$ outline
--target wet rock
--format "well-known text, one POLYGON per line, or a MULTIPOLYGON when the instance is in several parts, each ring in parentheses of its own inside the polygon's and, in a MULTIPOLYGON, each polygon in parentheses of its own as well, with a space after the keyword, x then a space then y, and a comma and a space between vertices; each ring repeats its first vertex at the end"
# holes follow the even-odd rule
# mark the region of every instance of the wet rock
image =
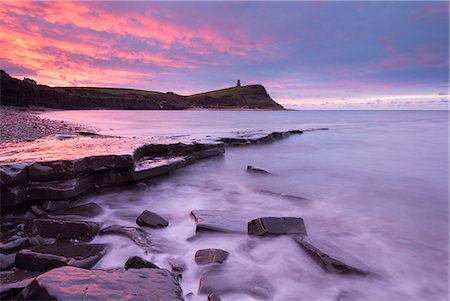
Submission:
POLYGON ((219 141, 220 141, 227 145, 232 146, 238 146, 248 144, 251 142, 247 139, 243 138, 220 138, 219 141))
POLYGON ((144 226, 156 228, 166 227, 168 226, 168 222, 162 217, 157 214, 147 210, 145 210, 137 217, 136 222, 139 226, 144 226))
POLYGON ((15 185, 28 183, 28 169, 29 163, 16 163, 14 164, 10 164, 0 165, 0 186, 11 185, 15 185))
POLYGON ((40 300, 44 299, 61 300, 160 300, 183 300, 181 288, 169 271, 160 269, 131 269, 124 272, 116 271, 88 270, 69 266, 65 266, 51 270, 39 276, 26 287, 19 296, 19 300, 40 300), (61 285, 61 279, 64 279, 64 286, 61 285))
POLYGON ((133 241, 140 247, 146 251, 150 252, 159 253, 163 252, 167 249, 155 240, 151 240, 149 235, 139 228, 114 225, 112 225, 101 230, 99 234, 101 235, 110 234, 114 234, 123 235, 129 237, 133 241))
POLYGON ((84 218, 89 217, 94 217, 101 214, 103 210, 100 206, 94 203, 89 203, 82 205, 68 208, 64 208, 53 211, 48 214, 48 218, 59 219, 75 219, 80 217, 84 218))
POLYGON ((35 277, 43 272, 35 272, 22 270, 14 268, 14 269, 7 271, 0 272, 0 300, 5 300, 3 299, 10 298, 14 299, 22 290, 24 288, 28 285, 33 281, 35 277))
POLYGON ((246 224, 243 220, 236 216, 232 212, 217 210, 194 210, 190 213, 194 216, 197 224, 196 232, 210 231, 219 232, 231 233, 235 232, 240 233, 246 233, 246 224))
POLYGON ((288 194, 278 193, 273 191, 262 189, 255 189, 255 191, 261 194, 267 195, 270 196, 277 197, 290 201, 301 203, 305 203, 310 202, 310 200, 306 198, 298 196, 288 194))
POLYGON ((168 258, 167 260, 170 266, 173 273, 176 277, 177 279, 181 279, 182 278, 182 274, 187 268, 186 264, 179 260, 180 259, 172 258, 168 258))
POLYGON ((208 301, 221 301, 220 297, 216 294, 214 293, 210 293, 208 296, 208 301))
POLYGON ((259 174, 271 174, 271 173, 263 169, 252 167, 254 166, 247 166, 247 172, 249 172, 259 174))
POLYGON ((42 209, 46 211, 54 211, 60 209, 67 208, 70 206, 70 202, 69 201, 55 200, 45 200, 42 205, 42 209))
POLYGON ((77 174, 88 171, 87 165, 86 158, 79 158, 81 159, 70 160, 66 160, 43 162, 36 162, 30 165, 29 170, 29 174, 31 182, 43 182, 68 179, 74 178, 77 174))
POLYGON ((213 293, 218 294, 240 293, 249 295, 257 299, 263 299, 265 300, 273 298, 273 287, 265 278, 260 275, 243 274, 242 272, 237 272, 232 270, 226 271, 213 270, 205 273, 201 276, 199 287, 199 292, 207 294, 213 293))
POLYGON ((260 236, 265 235, 272 235, 295 234, 299 234, 303 236, 307 235, 306 230, 303 219, 298 217, 261 217, 263 218, 254 219, 248 223, 248 233, 252 235, 256 235, 260 236))
POLYGON ((90 268, 96 264, 106 253, 107 249, 107 245, 103 244, 86 244, 82 243, 76 244, 60 241, 53 244, 38 245, 29 249, 24 249, 18 252, 15 261, 15 266, 20 269, 32 271, 46 271, 54 268, 68 265, 85 268, 90 268))
POLYGON ((39 235, 43 237, 55 238, 76 239, 85 241, 89 241, 93 239, 97 234, 99 229, 99 224, 92 222, 77 221, 73 221, 50 219, 36 219, 27 221, 26 226, 26 231, 34 235, 39 235))
POLYGON ((0 270, 6 270, 10 268, 14 265, 15 258, 15 254, 6 254, 0 253, 0 270))
POLYGON ((85 174, 73 179, 63 180, 50 181, 46 182, 32 182, 29 189, 30 200, 52 200, 67 199, 72 198, 94 187, 95 183, 95 177, 88 174, 85 174))
POLYGON ((30 213, 36 217, 45 217, 47 213, 39 206, 33 205, 35 206, 31 206, 29 212, 30 210, 30 213))
POLYGON ((363 265, 360 263, 349 254, 344 254, 343 251, 336 247, 326 243, 317 241, 311 241, 309 238, 308 240, 299 236, 294 239, 305 251, 309 255, 327 272, 342 274, 363 275, 367 275, 369 272, 363 268, 353 266, 344 262, 345 261, 351 260, 355 262, 355 265, 363 265))
POLYGON ((160 268, 156 265, 140 257, 136 256, 132 256, 126 261, 125 266, 125 270, 131 269, 131 268, 135 269, 150 268, 158 269, 160 268))
POLYGON ((219 249, 200 249, 202 250, 198 250, 195 254, 195 262, 200 265, 210 264, 211 263, 221 263, 225 262, 228 257, 229 253, 226 251, 219 249))

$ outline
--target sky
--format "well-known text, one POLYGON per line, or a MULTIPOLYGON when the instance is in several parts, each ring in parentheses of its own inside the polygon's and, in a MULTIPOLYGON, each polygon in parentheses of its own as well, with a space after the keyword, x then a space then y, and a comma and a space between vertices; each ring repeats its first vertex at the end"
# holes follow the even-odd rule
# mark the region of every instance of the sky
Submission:
POLYGON ((426 1, 372 2, 368 1, 238 2, 112 2, 98 1, 80 2, 54 1, 40 2, 0 0, 0 68, 17 78, 28 77, 48 86, 83 86, 124 87, 165 92, 170 91, 185 95, 233 86, 239 78, 242 84, 263 84, 274 100, 288 108, 301 109, 448 109, 449 55, 449 3, 445 1, 426 1))

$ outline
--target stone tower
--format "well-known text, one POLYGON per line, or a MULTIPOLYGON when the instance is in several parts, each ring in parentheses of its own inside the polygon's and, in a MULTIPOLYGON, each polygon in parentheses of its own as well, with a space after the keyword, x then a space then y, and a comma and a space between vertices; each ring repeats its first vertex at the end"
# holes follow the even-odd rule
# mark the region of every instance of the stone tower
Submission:
POLYGON ((241 87, 241 84, 239 78, 237 81, 236 87, 241 87))

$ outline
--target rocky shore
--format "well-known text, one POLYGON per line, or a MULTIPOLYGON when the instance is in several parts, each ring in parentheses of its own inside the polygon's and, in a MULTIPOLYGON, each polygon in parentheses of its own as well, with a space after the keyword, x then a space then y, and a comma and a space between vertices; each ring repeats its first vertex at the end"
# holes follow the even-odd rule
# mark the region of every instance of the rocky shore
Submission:
MULTIPOLYGON (((106 227, 94 219, 104 210, 95 203, 79 203, 80 196, 91 193, 100 193, 104 187, 126 185, 147 185, 141 181, 165 175, 205 158, 223 155, 226 147, 236 147, 273 142, 290 136, 303 134, 304 130, 292 130, 285 132, 262 133, 220 138, 207 143, 203 142, 158 144, 131 140, 121 140, 127 147, 119 149, 109 147, 116 138, 89 136, 64 137, 50 142, 54 144, 53 153, 35 156, 41 146, 43 151, 49 145, 41 141, 25 142, 22 146, 25 151, 18 157, 7 156, 16 144, 5 144, 0 155, 1 197, 2 218, 1 222, 0 267, 1 299, 36 300, 48 299, 57 300, 99 300, 99 295, 103 299, 150 300, 187 300, 195 293, 182 291, 180 283, 187 268, 186 263, 168 258, 169 269, 160 268, 155 264, 132 254, 122 267, 111 270, 92 269, 113 246, 107 244, 89 243, 98 236, 119 235, 125 237, 149 254, 159 254, 167 252, 167 245, 164 240, 158 239, 146 229, 157 231, 171 226, 171 220, 149 209, 136 216, 136 226, 111 225, 106 227), (96 145, 85 152, 75 152, 81 145, 96 145), (110 154, 98 146, 106 144, 110 154)), ((195 219, 197 235, 228 233, 264 238, 287 235, 327 273, 365 276, 370 274, 364 265, 352 262, 339 248, 328 248, 327 243, 308 235, 307 226, 301 216, 263 216, 250 220, 242 220, 231 212, 220 210, 194 210, 190 213, 195 219)), ((245 294, 257 299, 269 300, 273 298, 271 284, 261 278, 246 278, 241 281, 227 274, 229 270, 217 268, 228 263, 229 251, 218 248, 198 249, 193 259, 197 265, 205 267, 198 280, 199 285, 197 294, 204 295, 204 300, 220 300, 220 296, 235 293, 245 294)), ((271 172, 250 165, 246 171, 253 177, 274 177, 271 172)), ((279 198, 294 198, 280 193, 279 198)))
POLYGON ((27 109, 23 109, 15 107, 0 107, 0 143, 31 141, 44 137, 54 135, 74 135, 83 132, 92 132, 93 130, 77 124, 61 121, 50 120, 39 116, 39 112, 27 109))

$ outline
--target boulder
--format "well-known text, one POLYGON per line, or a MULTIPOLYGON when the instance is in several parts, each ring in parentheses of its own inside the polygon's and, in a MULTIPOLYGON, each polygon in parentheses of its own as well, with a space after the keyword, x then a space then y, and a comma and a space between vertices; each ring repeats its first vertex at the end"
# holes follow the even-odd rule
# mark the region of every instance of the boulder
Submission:
POLYGON ((140 257, 136 256, 132 256, 126 261, 125 266, 125 270, 131 269, 131 268, 135 269, 150 268, 158 269, 160 268, 156 265, 140 257))
POLYGON ((69 266, 65 266, 51 270, 37 277, 23 290, 19 296, 19 300, 46 300, 50 299, 55 300, 159 300, 164 301, 183 300, 182 290, 177 281, 169 271, 161 269, 133 269, 123 272, 116 270, 112 271, 94 270, 88 270, 69 266))
POLYGON ((93 222, 77 221, 73 221, 50 219, 36 219, 32 220, 28 220, 25 227, 26 231, 30 234, 43 236, 41 237, 53 238, 76 239, 86 241, 90 241, 97 235, 99 228, 99 224, 93 222))
POLYGON ((342 250, 333 245, 318 241, 313 241, 300 236, 296 236, 295 240, 305 251, 310 256, 327 272, 341 274, 366 275, 369 273, 358 260, 349 254, 345 254, 342 250), (352 265, 344 262, 345 261, 352 261, 352 265))
POLYGON ((246 224, 241 219, 231 212, 227 211, 217 210, 194 210, 190 212, 194 217, 197 224, 196 232, 202 232, 207 231, 231 233, 246 233, 246 224))
POLYGON ((145 226, 155 228, 167 227, 168 226, 168 222, 162 217, 157 214, 147 210, 145 210, 137 217, 136 222, 139 226, 145 226))
POLYGON ((35 277, 43 272, 37 272, 22 270, 14 268, 15 269, 0 272, 0 300, 4 300, 7 298, 17 299, 15 298, 20 292, 24 288, 28 285, 33 281, 35 277))
POLYGON ((213 293, 218 294, 247 294, 258 300, 272 300, 274 288, 267 279, 260 275, 247 274, 230 270, 225 271, 213 270, 205 273, 201 276, 199 286, 199 292, 207 294, 213 293))
POLYGON ((298 217, 261 217, 263 218, 254 219, 248 223, 248 233, 252 235, 262 236, 265 235, 273 235, 294 234, 307 235, 306 230, 303 219, 298 217))
POLYGON ((95 203, 88 203, 83 205, 67 208, 58 209, 48 213, 48 217, 54 219, 70 219, 87 218, 94 217, 102 213, 103 209, 95 203))
POLYGON ((259 174, 271 174, 271 173, 263 169, 258 168, 251 166, 247 166, 247 172, 259 174))
POLYGON ((221 263, 225 262, 228 257, 229 253, 226 251, 219 249, 200 249, 202 250, 198 250, 195 254, 195 262, 200 265, 210 264, 211 263, 221 263))
POLYGON ((63 241, 57 241, 55 244, 49 244, 39 245, 28 249, 24 249, 18 252, 15 261, 15 266, 20 269, 32 271, 46 271, 58 267, 67 265, 85 268, 90 268, 96 264, 106 253, 107 245, 103 244, 85 244, 83 243, 75 244, 63 241))

